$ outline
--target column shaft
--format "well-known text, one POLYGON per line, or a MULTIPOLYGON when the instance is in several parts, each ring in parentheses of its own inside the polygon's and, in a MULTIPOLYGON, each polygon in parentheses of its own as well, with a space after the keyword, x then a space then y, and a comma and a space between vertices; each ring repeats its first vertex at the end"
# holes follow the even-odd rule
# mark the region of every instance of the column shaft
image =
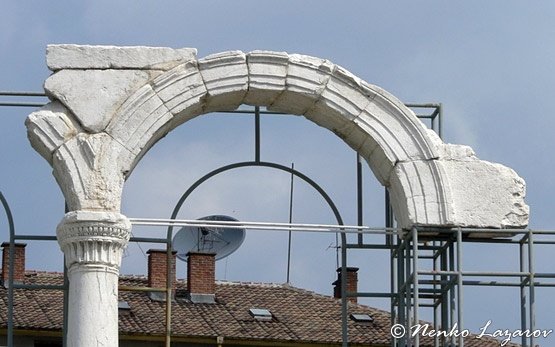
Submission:
POLYGON ((113 347, 118 347, 118 281, 122 252, 129 240, 131 225, 127 218, 119 213, 111 212, 72 211, 67 214, 58 226, 57 231, 58 242, 65 255, 69 281, 67 343, 69 347, 96 347, 100 346, 113 347))

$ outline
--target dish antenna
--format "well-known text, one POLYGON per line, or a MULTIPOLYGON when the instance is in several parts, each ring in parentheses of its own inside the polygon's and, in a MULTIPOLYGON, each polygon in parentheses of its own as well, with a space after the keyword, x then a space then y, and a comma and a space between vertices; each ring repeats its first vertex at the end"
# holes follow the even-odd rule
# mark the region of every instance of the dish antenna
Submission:
MULTIPOLYGON (((245 228, 236 228, 213 226, 184 226, 176 233, 173 239, 173 249, 177 252, 176 257, 183 261, 187 261, 187 254, 190 252, 203 252, 216 253, 215 260, 219 260, 231 254, 239 248, 245 239, 245 228)), ((234 222, 240 222, 233 217, 222 215, 212 215, 200 218, 197 220, 234 222)))

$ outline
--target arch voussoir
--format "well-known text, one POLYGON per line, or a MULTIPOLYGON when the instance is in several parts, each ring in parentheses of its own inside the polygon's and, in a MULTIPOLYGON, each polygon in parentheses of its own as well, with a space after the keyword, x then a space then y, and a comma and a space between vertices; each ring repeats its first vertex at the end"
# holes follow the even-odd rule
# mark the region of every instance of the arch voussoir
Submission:
POLYGON ((266 105, 269 110, 274 111, 297 115, 303 115, 312 108, 317 101, 324 90, 326 85, 335 66, 334 64, 327 60, 313 57, 296 54, 290 54, 287 69, 287 74, 285 78, 285 89, 270 105, 266 105))
POLYGON ((243 103, 255 106, 263 106, 272 105, 282 92, 285 90, 289 59, 289 55, 284 52, 260 51, 254 51, 247 54, 248 79, 249 85, 243 103))
POLYGON ((198 61, 200 73, 206 87, 207 93, 203 106, 203 113, 207 113, 217 111, 234 110, 242 104, 248 89, 249 83, 249 74, 245 52, 237 51, 229 51, 221 53, 210 55, 198 61))
POLYGON ((154 91, 149 83, 140 88, 128 99, 124 103, 118 112, 120 116, 113 119, 106 129, 106 133, 113 137, 117 141, 130 151, 137 155, 142 152, 156 132, 173 118, 173 115, 160 98, 154 91))
POLYGON ((158 96, 173 115, 172 123, 176 126, 202 113, 204 104, 203 100, 206 98, 207 90, 199 70, 197 61, 193 60, 180 65, 153 80, 151 84, 153 90, 158 96))

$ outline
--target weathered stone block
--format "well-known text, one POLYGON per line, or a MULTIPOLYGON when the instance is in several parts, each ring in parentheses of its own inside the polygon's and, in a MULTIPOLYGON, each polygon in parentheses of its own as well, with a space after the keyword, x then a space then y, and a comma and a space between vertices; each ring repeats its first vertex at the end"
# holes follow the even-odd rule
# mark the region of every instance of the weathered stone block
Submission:
POLYGON ((264 106, 272 104, 277 97, 282 93, 285 88, 286 84, 287 69, 289 58, 288 54, 284 52, 258 51, 254 51, 247 54, 247 61, 249 77, 249 82, 248 91, 243 102, 246 104, 258 106, 264 106))
POLYGON ((447 178, 436 160, 414 160, 416 161, 401 162, 397 163, 389 179, 389 190, 391 195, 391 201, 395 201, 395 215, 400 226, 404 228, 409 228, 414 225, 426 225, 449 226, 453 226, 453 219, 450 195, 447 178))
POLYGON ((525 181, 511 169, 500 164, 477 160, 442 160, 441 163, 447 175, 453 201, 455 224, 464 227, 491 228, 523 228, 528 224, 529 208, 524 201, 525 195, 525 181))
POLYGON ((331 74, 335 68, 334 64, 327 60, 296 54, 290 55, 286 80, 286 88, 272 104, 268 105, 268 109, 274 111, 298 115, 303 115, 312 108, 324 90, 330 78, 331 74))
POLYGON ((27 134, 33 148, 44 158, 52 165, 52 153, 65 142, 80 132, 80 127, 72 118, 71 112, 64 107, 61 103, 55 101, 46 105, 38 111, 31 113, 28 117, 25 122, 27 129, 27 134))
POLYGON ((110 121, 114 113, 130 94, 140 87, 147 83, 151 76, 148 72, 139 70, 63 70, 54 74, 47 79, 44 86, 45 90, 50 97, 57 99, 70 109, 84 129, 92 133, 97 133, 103 131, 110 121))
POLYGON ((242 104, 248 88, 248 69, 246 61, 246 55, 240 51, 229 51, 208 56, 198 61, 200 71, 207 90, 207 96, 204 108, 204 112, 210 112, 236 109, 242 104))
MULTIPOLYGON (((395 109, 391 109, 390 105, 378 101, 374 98, 354 121, 357 124, 371 135, 383 149, 387 156, 392 162, 401 161, 406 161, 414 159, 427 159, 425 158, 420 158, 422 152, 418 146, 418 137, 423 135, 417 133, 407 132, 404 118, 402 118, 407 116, 401 114, 395 109)), ((422 132, 426 135, 425 129, 422 125, 422 132)))
POLYGON ((166 70, 186 61, 196 59, 196 49, 192 48, 185 48, 175 49, 164 47, 156 47, 134 46, 123 47, 113 46, 99 46, 81 45, 64 44, 60 45, 48 45, 46 52, 47 65, 50 70, 55 71, 63 69, 157 69, 166 70))
POLYGON ((346 70, 336 65, 320 97, 313 107, 305 113, 308 118, 325 117, 342 121, 351 121, 361 113, 367 106, 375 95, 369 89, 361 87, 361 81, 356 77, 346 70))
POLYGON ((173 116, 150 85, 145 85, 136 92, 128 99, 124 103, 118 111, 118 117, 111 122, 107 127, 106 132, 123 145, 130 151, 136 154, 140 153, 148 142, 152 139, 157 130, 163 126, 171 120, 173 116))
POLYGON ((59 147, 53 157, 53 172, 56 179, 63 192, 70 211, 79 210, 119 211, 124 178, 122 167, 123 160, 119 159, 124 152, 128 158, 136 157, 119 143, 106 133, 92 134, 80 133, 59 147))
POLYGON ((202 113, 207 92, 204 82, 200 73, 196 62, 188 62, 169 71, 153 80, 152 87, 158 96, 174 116, 173 122, 174 127, 202 113))

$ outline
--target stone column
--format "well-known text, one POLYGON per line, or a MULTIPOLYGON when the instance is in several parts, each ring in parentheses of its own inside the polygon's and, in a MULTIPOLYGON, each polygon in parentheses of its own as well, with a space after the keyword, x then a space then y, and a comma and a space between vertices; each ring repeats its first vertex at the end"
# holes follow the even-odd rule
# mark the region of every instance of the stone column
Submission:
POLYGON ((96 347, 100 346, 113 347, 118 347, 118 280, 123 248, 127 246, 130 235, 131 225, 128 219, 119 213, 115 212, 81 211, 68 212, 57 227, 57 237, 61 248, 65 255, 69 281, 68 306, 68 334, 67 339, 68 347, 96 347))

